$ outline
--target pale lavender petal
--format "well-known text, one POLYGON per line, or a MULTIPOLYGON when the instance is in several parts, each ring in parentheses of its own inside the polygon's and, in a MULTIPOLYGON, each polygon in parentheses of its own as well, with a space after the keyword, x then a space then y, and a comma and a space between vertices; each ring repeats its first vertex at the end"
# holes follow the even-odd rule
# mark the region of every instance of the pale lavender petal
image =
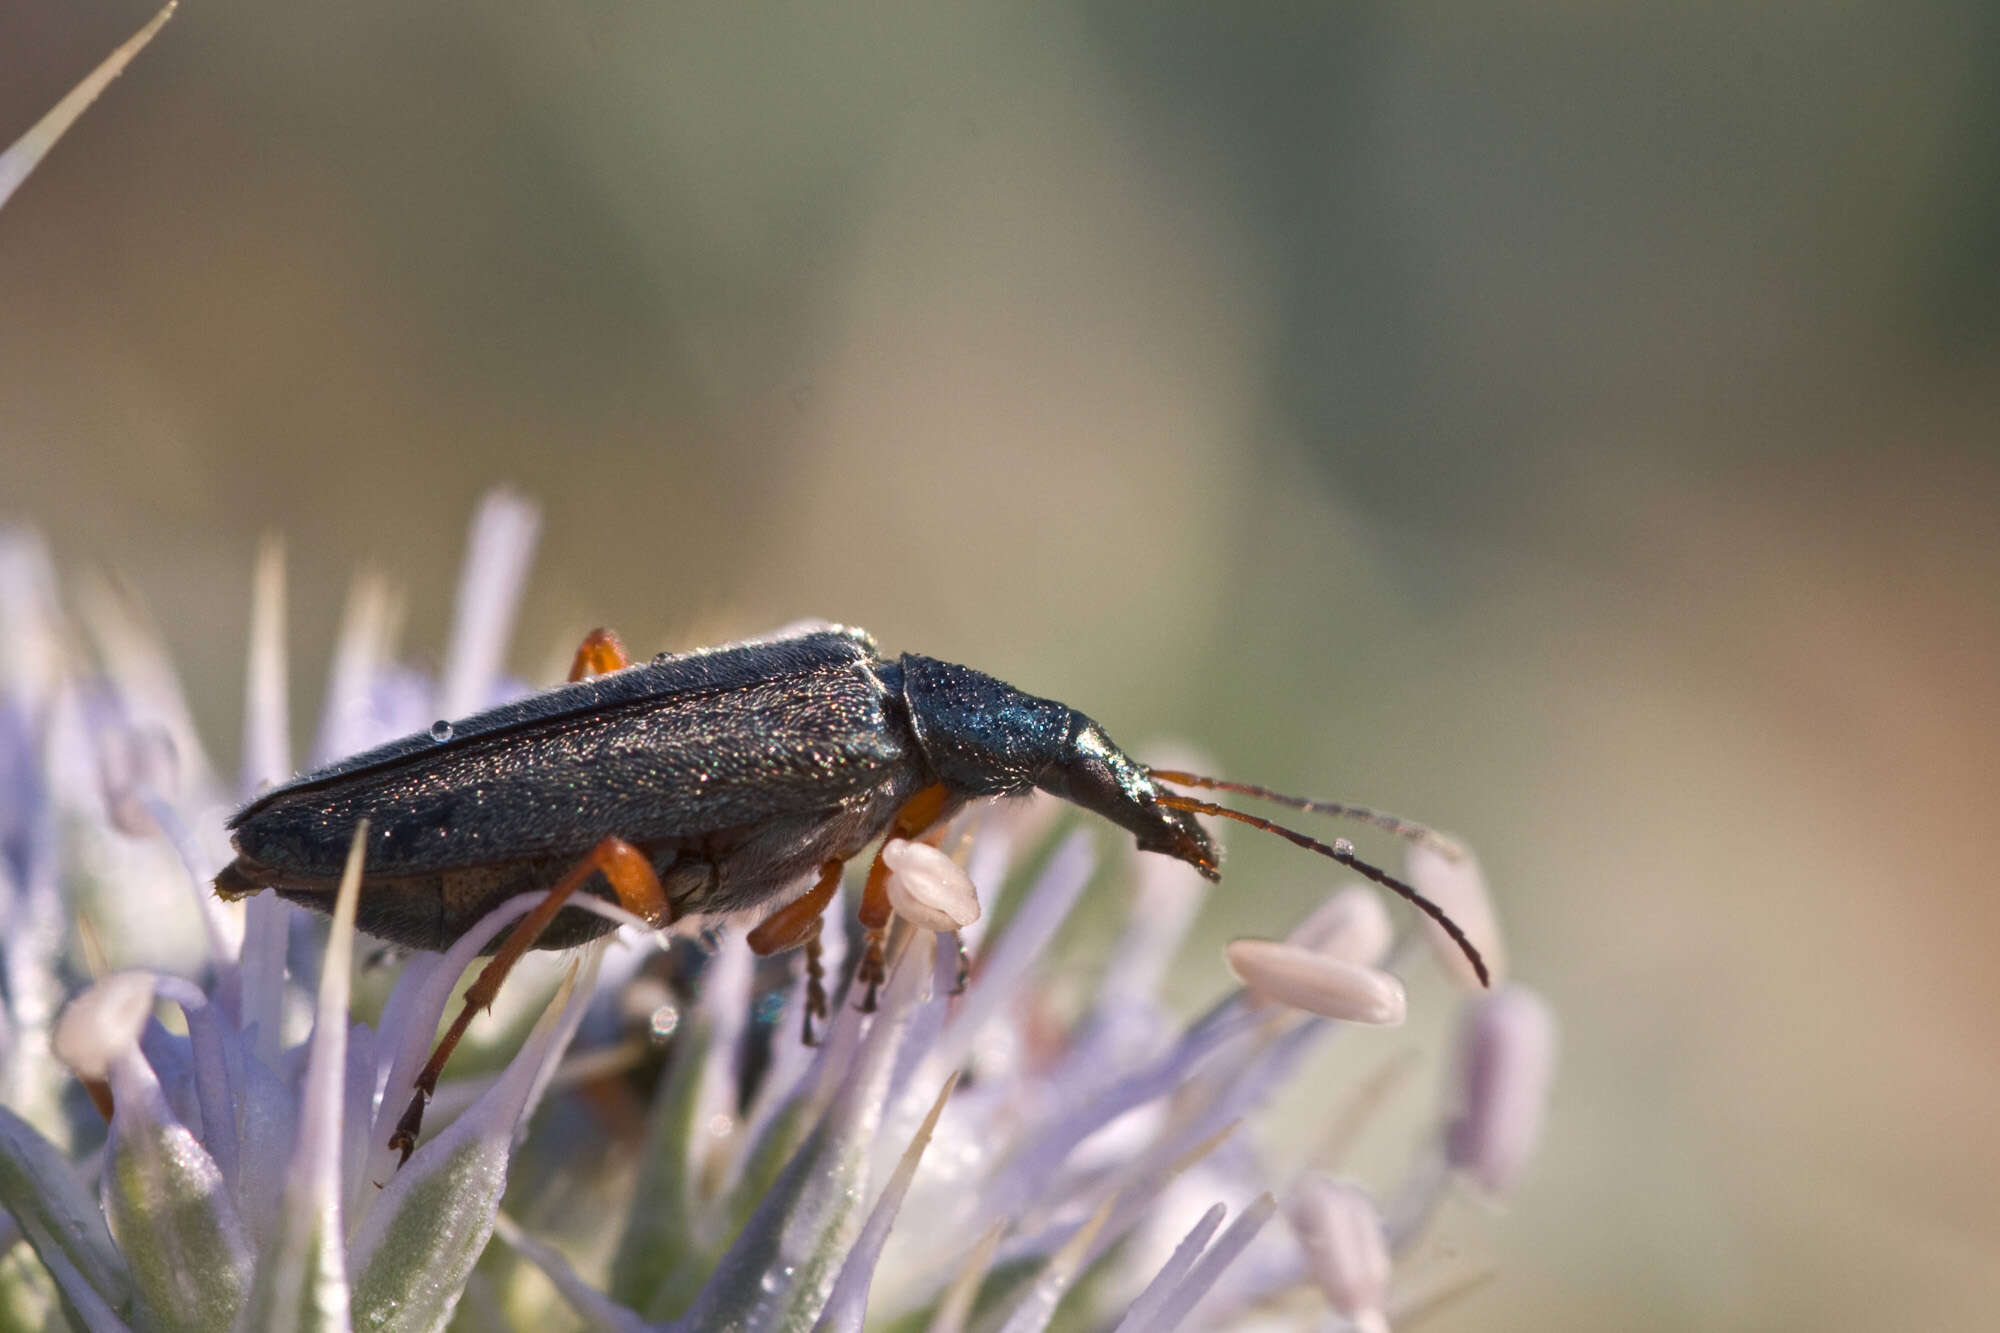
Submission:
POLYGON ((261 545, 254 575, 239 795, 246 800, 268 786, 282 781, 291 773, 287 682, 285 569, 282 544, 268 537, 261 545))
POLYGON ((1151 1333, 1161 1326, 1162 1313, 1185 1277, 1204 1250, 1227 1212, 1226 1206, 1218 1202, 1208 1210, 1179 1244, 1151 1281, 1129 1308, 1113 1333, 1151 1333))
POLYGON ((105 1212, 147 1306, 163 1328, 209 1333, 231 1325, 249 1287, 254 1251, 218 1168, 191 1132, 171 1112, 151 1069, 135 1050, 112 1060, 109 1075, 115 1108, 104 1184, 105 1212))
POLYGON ((1169 1051, 1144 1068, 1063 1109, 1021 1141, 981 1192, 976 1216, 981 1219, 1020 1215, 1034 1198, 1047 1192, 1079 1143, 1116 1118, 1187 1083, 1204 1061, 1229 1040, 1254 1027, 1254 1017, 1239 1014, 1232 1018, 1196 1025, 1169 1051))
POLYGON ((235 1103, 224 1046, 224 1036, 213 1005, 199 988, 183 979, 161 975, 153 979, 159 995, 181 1008, 187 1026, 193 1064, 194 1082, 202 1126, 200 1139, 233 1189, 238 1177, 239 1150, 235 1103))
MULTIPOLYGON (((178 762, 169 733, 160 724, 134 725, 122 718, 122 710, 103 709, 109 715, 96 734, 98 769, 109 826, 128 837, 145 838, 160 832, 149 807, 153 799, 171 801, 176 790, 178 762)), ((106 697, 100 692, 94 692, 100 700, 106 697)))
POLYGON ((54 693, 64 672, 65 647, 59 626, 61 619, 54 568, 44 539, 34 530, 0 521, 0 690, 28 709, 41 709, 54 693))
POLYGON ((368 685, 368 708, 365 731, 356 747, 362 749, 425 729, 441 716, 434 682, 421 672, 391 663, 385 665, 373 675, 368 685))
POLYGON ((38 750, 40 740, 23 699, 0 695, 0 875, 15 884, 27 883, 37 862, 47 857, 51 803, 40 769, 38 750))
MULTIPOLYGON (((540 902, 544 892, 516 894, 482 917, 434 963, 425 957, 412 982, 409 968, 392 996, 382 1029, 382 1056, 394 1051, 371 1135, 370 1155, 362 1171, 363 1179, 382 1184, 394 1173, 396 1151, 386 1146, 414 1091, 416 1077, 429 1057, 441 1019, 459 975, 501 931, 540 902), (406 985, 411 990, 408 1002, 398 1003, 406 985)), ((371 1203, 364 1194, 352 1223, 360 1227, 371 1203)))
POLYGON ((1365 885, 1351 884, 1335 892, 1287 935, 1287 943, 1361 965, 1379 967, 1394 943, 1394 926, 1380 893, 1365 885))
POLYGON ((266 1235, 273 1228, 280 1203, 284 1175, 294 1144, 298 1114, 294 1085, 256 1056, 254 1048, 259 1034, 253 1030, 223 1044, 230 1086, 237 1096, 238 1168, 233 1190, 236 1206, 250 1236, 266 1235))
MULTIPOLYGON (((376 1067, 371 1091, 374 1102, 381 1102, 393 1072, 393 1064, 410 1048, 420 1045, 414 1030, 421 1025, 416 1017, 419 1007, 429 1005, 434 975, 444 969, 446 955, 427 951, 417 951, 408 955, 384 1005, 378 1023, 379 1040, 376 1049, 376 1067)), ((435 1037, 437 1016, 431 1018, 430 1036, 435 1037)), ((448 992, 454 978, 437 984, 448 992)), ((438 1002, 438 1014, 442 1014, 442 1002, 438 1002)))
POLYGON ((77 586, 77 605, 130 717, 137 723, 156 722, 167 729, 179 759, 184 789, 193 805, 219 802, 223 794, 214 779, 214 770, 193 719, 173 666, 155 631, 128 597, 99 582, 85 579, 77 586))
POLYGON ((317 766, 360 751, 381 739, 371 727, 372 687, 390 651, 395 616, 394 599, 384 578, 365 573, 355 579, 349 591, 328 674, 321 719, 311 761, 317 766))
POLYGON ((1329 1021, 1309 1017, 1264 1043, 1239 1053, 1230 1053, 1198 1072, 1204 1090, 1213 1097, 1200 1111, 1184 1120, 1177 1132, 1158 1151, 1176 1154, 1184 1152, 1265 1103, 1291 1078, 1314 1045, 1336 1029, 1329 1021))
POLYGON ((244 933, 239 971, 241 994, 241 1015, 258 1021, 256 1051, 257 1057, 268 1065, 276 1063, 281 1049, 285 967, 289 918, 295 909, 275 893, 259 893, 244 903, 244 933))
MULTIPOLYGON (((745 1115, 742 1136, 743 1142, 754 1147, 764 1141, 770 1123, 790 1104, 814 1065, 820 1048, 806 1046, 800 1037, 807 985, 804 955, 801 951, 794 967, 795 982, 775 1033, 768 1066, 745 1115)), ((836 922, 829 922, 821 931, 823 973, 830 981, 841 976, 846 957, 846 935, 836 922)), ((746 1152, 738 1155, 738 1175, 753 1154, 746 1152)), ((832 1034, 821 1034, 822 1045, 832 1044, 832 1034)))
POLYGON ((1256 1236, 1276 1210, 1275 1199, 1268 1193, 1258 1196, 1202 1256, 1168 1298, 1161 1303, 1154 1328, 1159 1333, 1168 1333, 1185 1321, 1221 1276, 1256 1236))
POLYGON ((64 1077, 50 1047, 50 1033, 65 992, 58 968, 71 910, 62 895, 53 848, 55 812, 46 786, 36 768, 36 740, 27 719, 12 700, 0 699, 0 922, 0 997, 0 1100, 48 1132, 62 1134, 65 1125, 60 1092, 64 1077))
POLYGON ((940 1116, 959 1078, 956 1072, 947 1078, 932 1104, 931 1109, 907 1147, 844 1262, 829 1299, 814 1329, 827 1333, 862 1333, 872 1277, 891 1229, 940 1116))
POLYGON ((988 1229, 973 1246, 942 1294, 926 1333, 964 1333, 978 1295, 991 1268, 994 1256, 1007 1229, 1007 1224, 1003 1221, 988 1229))
POLYGON ((587 1003, 587 991, 577 985, 573 971, 500 1081, 466 1113, 418 1149, 404 1169, 389 1179, 366 1218, 357 1225, 350 1247, 355 1323, 381 1333, 404 1333, 441 1328, 449 1317, 490 1234, 504 1184, 512 1143, 544 1065, 559 1058, 566 1008, 587 1003))
POLYGON ((501 671, 520 595, 533 554, 540 522, 539 507, 508 490, 488 492, 473 520, 457 592, 454 620, 438 701, 440 715, 455 719, 485 706, 501 671))
POLYGON ((1207 899, 1207 882, 1191 866, 1164 856, 1140 854, 1128 858, 1134 878, 1133 900, 1122 935, 1111 951, 1097 1001, 1100 1009, 1115 1009, 1152 1001, 1192 922, 1207 899))
MULTIPOLYGON (((268 538, 260 549, 254 578, 239 796, 246 799, 286 778, 291 772, 285 638, 285 584, 282 546, 268 538)), ((260 1022, 257 1055, 269 1065, 277 1060, 282 1033, 277 1017, 282 1011, 290 905, 273 893, 258 894, 245 903, 245 929, 240 959, 241 1013, 260 1022)))
MULTIPOLYGON (((93 780, 109 820, 91 812, 92 824, 119 826, 132 833, 160 835, 179 859, 207 938, 211 962, 228 978, 233 978, 240 944, 239 928, 213 892, 210 880, 219 863, 204 850, 168 793, 155 784, 178 775, 182 786, 194 785, 183 761, 186 752, 174 726, 158 719, 146 721, 128 696, 105 682, 94 681, 74 692, 80 739, 88 746, 93 780)), ((187 798, 199 805, 199 790, 187 798)), ((177 690, 169 675, 166 685, 177 690)))
POLYGON ((982 944, 984 931, 1011 884, 1011 871, 1023 854, 1032 850, 1070 806, 1047 793, 1035 792, 1023 797, 1002 798, 988 803, 978 814, 978 831, 967 858, 967 873, 980 892, 986 915, 965 930, 965 944, 976 953, 982 944))
POLYGON ((368 821, 362 819, 356 827, 335 902, 322 969, 314 1024, 300 1098, 300 1117, 296 1145, 286 1173, 276 1233, 264 1242, 256 1282, 241 1323, 246 1333, 295 1333, 300 1330, 342 1332, 349 1324, 340 1170, 347 1067, 348 1010, 354 934, 368 821))
MULTIPOLYGON (((919 1006, 902 1043, 888 1093, 890 1109, 886 1116, 884 1142, 892 1143, 906 1139, 927 1114, 929 1105, 919 1086, 959 1072, 945 1063, 931 1058, 938 1034, 942 1031, 949 1008, 949 1003, 932 1003, 919 1006), (919 1070, 930 1069, 931 1077, 919 1078, 919 1070)), ((948 998, 957 986, 962 963, 955 934, 933 935, 931 994, 948 998)), ((924 936, 912 941, 912 948, 922 948, 924 936)))
POLYGON ((591 997, 595 993, 601 964, 609 942, 601 940, 583 947, 573 973, 577 996, 558 1016, 553 1039, 553 1055, 538 1068, 518 1116, 514 1141, 517 1145, 540 1101, 559 1071, 564 1053, 572 1042, 588 1011, 591 997))
POLYGON ((979 977, 937 1040, 937 1058, 948 1067, 962 1066, 987 1021, 1013 1003, 1088 882, 1097 862, 1091 833, 1080 828, 1065 839, 997 942, 982 958, 979 977))
POLYGON ((711 1131, 696 1143, 695 1170, 709 1170, 711 1160, 730 1146, 739 1128, 736 1119, 745 1030, 750 1011, 750 999, 755 960, 743 936, 732 932, 718 943, 703 972, 697 1004, 709 1019, 711 1044, 698 1095, 697 1116, 711 1131))
POLYGON ((838 1274, 840 1262, 860 1225, 860 1200, 897 1050, 914 1008, 929 993, 930 959, 907 952, 894 969, 866 1038, 833 1102, 717 1266, 684 1322, 692 1329, 727 1327, 749 1333, 798 1326, 822 1307, 838 1274))

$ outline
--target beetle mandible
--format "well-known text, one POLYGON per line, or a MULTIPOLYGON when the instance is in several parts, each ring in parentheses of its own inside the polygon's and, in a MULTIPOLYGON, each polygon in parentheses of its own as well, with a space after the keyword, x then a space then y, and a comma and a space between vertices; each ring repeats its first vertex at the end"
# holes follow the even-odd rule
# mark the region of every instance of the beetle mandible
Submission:
MULTIPOLYGON (((1435 839, 1428 829, 1370 811, 1138 764, 1085 714, 965 667, 910 653, 888 660, 863 630, 832 626, 629 664, 615 634, 599 629, 579 648, 568 684, 388 744, 297 778, 256 798, 230 820, 236 856, 214 881, 232 899, 269 887, 288 900, 329 913, 356 825, 368 820, 357 926, 373 935, 414 948, 442 951, 502 901, 526 891, 550 890, 501 943, 427 1065, 393 1143, 408 1158, 429 1092, 475 1011, 488 1005, 508 967, 527 949, 573 947, 612 930, 609 920, 564 903, 577 890, 605 896, 657 927, 690 915, 766 913, 747 939, 763 955, 805 945, 812 985, 805 1022, 826 1011, 817 971, 818 929, 847 864, 872 842, 936 831, 971 799, 1044 791, 1104 817, 1133 834, 1140 849, 1173 857, 1218 880, 1218 856, 1195 814, 1237 818, 1336 860, 1408 899, 1442 926, 1486 981, 1485 963, 1454 922, 1410 886, 1358 859, 1344 839, 1331 844, 1174 790, 1173 785, 1235 791, 1315 812, 1355 816, 1411 838, 1435 839)), ((872 1005, 891 916, 887 869, 877 851, 858 912, 867 935, 855 979, 872 1005)))

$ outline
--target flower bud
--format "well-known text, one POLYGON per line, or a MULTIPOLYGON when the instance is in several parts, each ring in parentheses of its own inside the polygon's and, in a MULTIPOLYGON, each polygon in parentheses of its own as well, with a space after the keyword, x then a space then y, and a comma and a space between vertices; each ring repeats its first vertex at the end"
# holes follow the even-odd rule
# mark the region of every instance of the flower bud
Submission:
POLYGON ((145 972, 131 971, 111 974, 70 1001, 60 1017, 53 1042, 56 1055, 82 1079, 99 1083, 106 1081, 113 1063, 136 1048, 152 1013, 156 987, 154 976, 145 972))
MULTIPOLYGON (((1456 923, 1483 958, 1494 986, 1501 984, 1506 974, 1505 947, 1489 893, 1477 861, 1469 852, 1454 857, 1428 844, 1416 843, 1409 848, 1405 864, 1409 882, 1456 923)), ((1438 924, 1427 917, 1420 923, 1431 949, 1446 973, 1467 989, 1480 989, 1480 980, 1462 950, 1438 924)))
POLYGON ((960 929, 980 919, 980 908, 976 889, 963 869, 948 855, 926 843, 894 838, 885 843, 881 856, 891 872, 886 888, 895 913, 922 929, 941 933, 960 929))
POLYGON ((1226 958, 1231 971, 1256 996, 1327 1018, 1386 1026, 1401 1025, 1407 1006, 1402 982, 1390 974, 1287 943, 1257 939, 1238 939, 1227 945, 1226 958))
POLYGON ((1393 940, 1393 923, 1378 891, 1357 883, 1334 892, 1286 937, 1289 944, 1362 966, 1375 966, 1386 956, 1393 940))
POLYGON ((1384 1314, 1392 1265, 1383 1222, 1373 1200, 1359 1188, 1320 1172, 1303 1176, 1293 1187, 1286 1205, 1287 1217, 1304 1253, 1307 1270, 1321 1288, 1333 1310, 1360 1329, 1387 1329, 1384 1314))
POLYGON ((1512 1188, 1539 1141, 1557 1054, 1557 1030, 1551 1010, 1537 994, 1521 986, 1511 986, 1475 1002, 1461 1037, 1457 1111, 1446 1130, 1446 1160, 1493 1194, 1512 1188))

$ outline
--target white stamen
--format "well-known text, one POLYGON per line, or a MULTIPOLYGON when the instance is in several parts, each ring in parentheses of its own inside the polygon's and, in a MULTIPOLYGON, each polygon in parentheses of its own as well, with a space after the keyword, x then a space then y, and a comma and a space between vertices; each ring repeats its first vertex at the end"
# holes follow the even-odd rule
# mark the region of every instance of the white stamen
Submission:
POLYGON ((152 1013, 156 987, 155 978, 148 972, 130 971, 110 974, 71 1001, 60 1016, 53 1043, 57 1056, 84 1080, 106 1081, 112 1064, 135 1049, 152 1013))
MULTIPOLYGON (((1457 924, 1484 959, 1494 986, 1501 985, 1506 973, 1506 952, 1493 903, 1476 859, 1469 852, 1453 858, 1423 843, 1410 846, 1405 863, 1408 880, 1457 924)), ((1430 947, 1447 974, 1467 989, 1481 989, 1481 982, 1460 947, 1433 921, 1425 918, 1421 924, 1430 947)))
POLYGON ((945 853, 925 843, 893 838, 884 845, 882 856, 891 873, 886 888, 893 908, 899 916, 924 929, 942 933, 962 928, 980 919, 980 907, 976 890, 966 872, 945 853))
POLYGON ((1384 1312, 1392 1267, 1383 1223, 1375 1204, 1362 1189, 1317 1172, 1300 1178, 1287 1201, 1286 1213, 1306 1258, 1307 1267, 1335 1312, 1362 1330, 1387 1330, 1384 1312))
POLYGON ((1386 1026, 1401 1025, 1407 1009, 1403 984, 1391 974, 1282 942, 1257 939, 1238 939, 1227 945, 1226 956, 1231 972, 1259 997, 1328 1018, 1386 1026))

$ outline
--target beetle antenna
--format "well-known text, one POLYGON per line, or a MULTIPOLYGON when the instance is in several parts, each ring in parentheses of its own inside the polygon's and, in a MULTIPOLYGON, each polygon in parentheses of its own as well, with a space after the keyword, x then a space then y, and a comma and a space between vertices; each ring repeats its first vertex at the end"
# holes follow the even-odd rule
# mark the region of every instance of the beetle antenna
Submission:
POLYGON ((1148 775, 1154 779, 1178 785, 1242 794, 1306 812, 1351 819, 1385 830, 1408 841, 1430 847, 1454 860, 1463 859, 1464 849, 1452 839, 1425 825, 1388 813, 1356 805, 1287 795, 1258 785, 1208 777, 1182 771, 1147 769, 1148 775))
POLYGON ((1433 902, 1410 885, 1358 858, 1347 839, 1338 839, 1330 845, 1257 816, 1184 795, 1164 792, 1154 798, 1159 805, 1192 813, 1225 817, 1283 837, 1299 846, 1318 853, 1352 869, 1374 882, 1400 895, 1438 924, 1466 956, 1483 986, 1491 986, 1488 969, 1479 952, 1460 927, 1433 902))

